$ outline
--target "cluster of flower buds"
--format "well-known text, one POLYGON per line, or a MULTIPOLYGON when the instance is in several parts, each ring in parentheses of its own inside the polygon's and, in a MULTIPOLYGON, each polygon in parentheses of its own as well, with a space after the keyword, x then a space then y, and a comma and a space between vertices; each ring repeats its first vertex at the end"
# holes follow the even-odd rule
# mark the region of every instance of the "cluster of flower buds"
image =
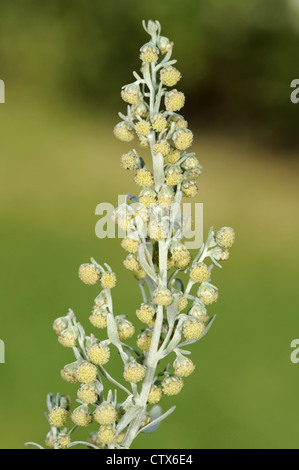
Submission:
MULTIPOLYGON (((114 221, 124 233, 121 245, 127 254, 122 265, 136 277, 142 296, 142 303, 136 311, 136 317, 142 324, 141 331, 135 336, 134 315, 115 314, 110 290, 116 286, 116 276, 108 265, 101 266, 93 259, 79 268, 79 277, 84 284, 100 286, 101 290, 95 300, 89 320, 103 338, 87 335, 72 311, 55 321, 53 327, 62 346, 74 349, 75 362, 65 366, 61 372, 62 379, 72 384, 77 384, 77 401, 80 405, 71 412, 70 419, 76 426, 86 427, 95 422, 99 425, 98 431, 90 433, 85 444, 93 448, 128 448, 139 433, 153 430, 172 412, 173 408, 162 414, 158 404, 162 398, 177 395, 184 387, 184 379, 194 372, 195 367, 185 347, 201 339, 211 326, 213 319, 207 314, 207 307, 218 299, 218 290, 210 281, 213 266, 221 267, 220 262, 227 260, 235 238, 234 230, 226 226, 215 233, 212 228, 196 256, 192 255, 183 243, 186 221, 179 211, 183 197, 195 197, 198 191, 197 179, 201 174, 201 165, 190 148, 193 142, 193 134, 180 112, 185 102, 185 95, 176 88, 182 75, 175 65, 176 61, 171 59, 173 43, 161 34, 161 27, 158 21, 149 21, 144 27, 151 39, 140 49, 141 73, 134 72, 135 81, 121 88, 121 97, 127 105, 127 115, 119 113, 121 120, 114 128, 115 137, 129 143, 136 137, 141 147, 149 150, 151 161, 147 163, 134 148, 121 155, 121 167, 134 172, 134 180, 139 189, 137 196, 127 195, 127 200, 114 211, 114 221), (110 359, 112 346, 116 349, 122 364, 123 383, 113 378, 105 368, 110 359), (157 370, 162 360, 172 353, 177 356, 172 364, 168 363, 163 371, 157 370), (104 378, 114 386, 104 398, 104 378), (124 401, 117 401, 117 388, 127 395, 124 401), (184 273, 189 275, 186 288, 179 276, 184 273)), ((60 397, 54 402, 51 397, 48 417, 52 429, 47 438, 47 445, 56 448, 64 448, 74 445, 64 428, 69 416, 69 405, 66 397, 60 397)))

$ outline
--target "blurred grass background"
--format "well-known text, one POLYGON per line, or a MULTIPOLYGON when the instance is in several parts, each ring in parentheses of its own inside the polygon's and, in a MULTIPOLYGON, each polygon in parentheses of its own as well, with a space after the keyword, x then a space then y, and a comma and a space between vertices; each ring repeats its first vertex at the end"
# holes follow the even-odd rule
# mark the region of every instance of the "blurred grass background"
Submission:
MULTIPOLYGON (((132 316, 141 302, 135 281, 122 266, 123 252, 117 240, 98 240, 94 234, 96 205, 103 201, 117 203, 117 195, 136 191, 132 176, 119 167, 119 156, 130 148, 114 139, 112 132, 119 110, 125 110, 119 95, 120 86, 131 81, 131 71, 138 68, 138 49, 147 40, 141 26, 141 19, 159 19, 165 35, 175 41, 175 56, 183 76, 180 87, 187 95, 185 114, 196 137, 194 148, 204 168, 197 201, 204 203, 205 235, 210 226, 232 225, 238 234, 229 262, 214 277, 220 291, 220 301, 210 310, 218 316, 209 334, 192 349, 197 368, 178 397, 161 401, 164 410, 176 403, 178 409, 154 434, 141 436, 133 445, 143 448, 298 448, 297 428, 299 380, 297 366, 290 362, 290 343, 298 334, 298 201, 298 107, 290 103, 290 83, 296 76, 299 25, 298 2, 281 0, 241 2, 230 0, 152 2, 148 5, 135 1, 73 1, 71 6, 61 1, 2 1, 0 8, 0 78, 6 82, 6 104, 0 106, 0 136, 1 165, 0 180, 1 252, 0 289, 1 301, 0 337, 6 343, 6 364, 0 364, 0 448, 22 448, 25 441, 32 440, 42 443, 48 427, 43 414, 47 392, 70 393, 75 400, 75 388, 60 380, 59 370, 72 359, 72 354, 59 346, 51 327, 53 320, 71 307, 89 331, 88 318, 97 289, 82 285, 77 276, 78 265, 93 256, 101 262, 107 261, 117 272, 118 282, 114 295, 117 313, 132 316)), ((110 369, 120 374, 120 362, 110 369)))

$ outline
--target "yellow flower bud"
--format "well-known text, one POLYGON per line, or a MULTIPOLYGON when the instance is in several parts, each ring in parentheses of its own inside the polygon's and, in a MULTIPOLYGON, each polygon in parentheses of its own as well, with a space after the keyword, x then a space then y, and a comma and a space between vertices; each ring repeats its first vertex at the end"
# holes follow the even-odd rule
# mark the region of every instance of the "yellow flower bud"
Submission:
POLYGON ((145 413, 145 414, 140 425, 140 426, 139 430, 140 429, 144 427, 150 423, 151 421, 151 416, 147 413, 145 413))
POLYGON ((178 162, 181 156, 181 152, 179 150, 175 149, 172 148, 165 158, 165 162, 170 164, 174 164, 178 162))
POLYGON ((122 141, 127 142, 131 142, 134 138, 134 133, 132 127, 127 124, 127 123, 123 121, 119 123, 114 127, 114 133, 115 137, 122 141))
POLYGON ((184 176, 179 168, 175 166, 176 167, 171 167, 171 168, 167 170, 165 180, 166 184, 170 186, 176 186, 180 184, 183 181, 184 177, 184 176))
POLYGON ((181 74, 177 68, 170 66, 167 67, 165 67, 161 70, 160 75, 161 82, 165 85, 170 87, 176 85, 181 78, 181 74))
POLYGON ((97 408, 94 413, 94 418, 96 422, 102 425, 110 425, 115 423, 117 417, 117 413, 114 407, 108 403, 104 403, 97 408))
POLYGON ((179 312, 185 309, 188 305, 188 300, 184 295, 180 295, 178 304, 178 308, 179 312))
POLYGON ((153 320, 155 315, 155 311, 154 307, 148 304, 142 304, 140 308, 136 311, 137 318, 142 322, 148 325, 152 325, 153 324, 153 320))
POLYGON ((133 254, 129 254, 123 262, 125 268, 131 271, 137 271, 141 269, 141 266, 138 260, 133 254))
POLYGON ((110 351, 108 347, 105 344, 101 343, 97 343, 87 349, 87 356, 90 362, 97 365, 102 365, 107 364, 110 358, 110 351))
POLYGON ((159 288, 155 290, 153 294, 153 302, 158 305, 165 306, 166 306, 170 305, 173 301, 173 297, 171 293, 168 289, 164 288, 159 288))
POLYGON ((182 389, 184 384, 183 380, 179 377, 175 376, 168 376, 170 377, 166 377, 162 382, 162 385, 163 393, 168 396, 173 396, 179 394, 182 389))
POLYGON ((89 319, 91 323, 94 327, 102 329, 107 327, 107 311, 104 309, 100 308, 96 308, 92 311, 92 315, 89 318, 89 319))
POLYGON ((60 449, 66 449, 69 445, 71 443, 71 439, 70 438, 67 434, 63 433, 62 433, 58 435, 56 442, 57 447, 60 449))
POLYGON ((77 381, 81 382, 82 383, 90 383, 94 381, 97 377, 97 370, 96 366, 86 361, 84 361, 80 364, 79 364, 76 370, 76 375, 77 381))
POLYGON ((188 123, 184 118, 184 117, 178 114, 176 114, 172 116, 170 120, 170 123, 175 123, 175 127, 178 128, 186 128, 188 127, 188 123))
POLYGON ((156 142, 153 147, 154 154, 156 155, 159 153, 161 153, 164 158, 169 152, 171 147, 170 146, 169 142, 166 140, 160 140, 156 142))
POLYGON ((62 333, 58 338, 59 343, 63 346, 67 348, 72 348, 76 346, 76 338, 74 332, 71 330, 66 330, 62 332, 62 333))
POLYGON ((98 398, 98 394, 97 390, 95 386, 91 384, 83 384, 77 392, 77 395, 78 399, 87 404, 93 404, 97 402, 98 398))
POLYGON ((137 134, 137 135, 142 136, 148 135, 150 133, 151 127, 149 122, 145 120, 139 120, 135 125, 135 130, 137 134))
POLYGON ((139 270, 134 272, 134 275, 137 280, 143 279, 147 277, 147 275, 143 269, 141 269, 139 270))
POLYGON ((118 434, 116 442, 120 444, 123 441, 126 434, 126 431, 122 431, 118 434))
POLYGON ((71 416, 71 418, 74 424, 81 427, 86 427, 90 425, 92 423, 93 419, 92 414, 87 405, 81 405, 74 410, 71 416))
POLYGON ((116 436, 115 430, 113 426, 101 426, 98 433, 97 437, 100 442, 104 444, 108 445, 112 444, 115 440, 116 436))
POLYGON ((136 383, 142 380, 143 380, 144 376, 145 376, 146 368, 136 362, 131 362, 126 366, 124 371, 123 376, 125 380, 131 383, 136 383))
POLYGON ((140 245, 140 241, 141 240, 130 237, 127 237, 123 239, 121 243, 122 248, 126 250, 128 252, 133 254, 137 253, 140 245))
POLYGON ((175 147, 179 150, 185 150, 191 146, 193 141, 193 132, 188 129, 178 128, 180 129, 176 130, 173 136, 173 141, 175 145, 175 147))
POLYGON ((192 341, 197 340, 201 337, 204 332, 205 328, 205 325, 201 322, 194 318, 191 319, 186 321, 186 322, 183 329, 183 333, 187 341, 192 341))
POLYGON ((122 341, 126 340, 130 338, 134 335, 135 331, 135 329, 132 323, 127 320, 121 320, 118 324, 118 331, 119 339, 122 341))
POLYGON ((146 188, 139 194, 139 200, 140 204, 141 204, 147 208, 150 208, 152 204, 155 204, 156 200, 156 193, 152 189, 146 188))
POLYGON ((138 104, 140 100, 141 96, 141 94, 138 86, 134 84, 131 84, 124 87, 121 92, 121 96, 123 100, 127 103, 132 105, 134 104, 138 104))
POLYGON ((61 407, 56 407, 52 409, 51 409, 49 413, 49 419, 50 425, 59 428, 64 427, 68 419, 68 413, 66 409, 61 407))
POLYGON ((84 283, 88 285, 93 285, 97 283, 100 277, 99 271, 98 271, 97 267, 92 264, 83 264, 79 267, 79 271, 78 273, 80 280, 84 283))
POLYGON ((141 350, 145 351, 149 351, 151 343, 152 337, 152 331, 150 330, 145 330, 145 331, 141 333, 138 337, 137 341, 137 345, 141 350))
POLYGON ((187 377, 192 374, 195 369, 195 365, 194 364, 191 360, 187 358, 182 356, 183 357, 177 357, 173 364, 174 368, 174 372, 176 376, 183 377, 187 377))
POLYGON ((175 112, 179 110, 184 106, 185 102, 185 94, 174 89, 169 92, 166 93, 165 98, 165 106, 167 111, 170 111, 175 112))
POLYGON ((148 229, 148 236, 152 239, 159 241, 167 238, 168 234, 167 229, 167 227, 156 221, 153 221, 149 224, 148 229))
POLYGON ((197 168, 199 165, 198 159, 194 156, 189 156, 191 157, 186 158, 182 164, 182 167, 187 170, 191 170, 197 168))
POLYGON ((191 261, 191 255, 187 248, 183 245, 177 245, 172 251, 172 259, 176 267, 180 269, 184 269, 188 266, 191 261))
POLYGON ((140 58, 143 62, 148 63, 152 63, 157 61, 158 59, 159 50, 152 44, 150 43, 146 43, 140 50, 140 58))
POLYGON ((71 384, 73 384, 77 383, 76 373, 77 363, 73 363, 65 366, 60 372, 62 379, 71 384))
POLYGON ((198 263, 191 267, 190 272, 190 278, 194 283, 198 283, 198 282, 202 283, 208 281, 211 275, 211 273, 209 269, 208 270, 208 266, 203 263, 198 263))
POLYGON ((181 190, 182 188, 183 195, 186 197, 194 197, 196 196, 198 192, 198 188, 196 182, 193 180, 186 180, 182 185, 181 190))
POLYGON ((121 165, 124 169, 129 170, 134 170, 138 169, 140 164, 140 160, 136 154, 132 152, 128 152, 127 154, 123 154, 121 158, 121 165))
POLYGON ((103 289, 110 289, 115 287, 116 283, 116 277, 114 273, 112 272, 105 272, 107 273, 103 273, 101 277, 101 284, 103 289))
POLYGON ((155 385, 152 385, 152 386, 149 393, 148 399, 148 403, 151 404, 155 404, 159 402, 161 400, 162 396, 162 389, 155 385))
POLYGON ((66 318, 65 317, 61 317, 56 319, 53 324, 53 328, 54 332, 58 335, 61 335, 63 331, 67 328, 68 324, 68 322, 66 318))
POLYGON ((152 119, 151 121, 153 130, 157 132, 161 132, 166 129, 167 125, 167 121, 163 114, 156 114, 152 119))
POLYGON ((151 172, 145 169, 146 168, 141 168, 143 169, 138 170, 135 176, 135 183, 140 186, 149 187, 153 185, 153 178, 151 172))
POLYGON ((235 238, 235 234, 234 230, 230 227, 222 227, 216 234, 216 240, 219 245, 224 248, 229 248, 234 244, 235 238))

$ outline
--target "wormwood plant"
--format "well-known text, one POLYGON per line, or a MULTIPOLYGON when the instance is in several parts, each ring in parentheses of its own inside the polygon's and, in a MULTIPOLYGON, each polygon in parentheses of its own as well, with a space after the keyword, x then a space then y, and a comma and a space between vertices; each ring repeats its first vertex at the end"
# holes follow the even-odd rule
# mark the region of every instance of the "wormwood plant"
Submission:
POLYGON ((212 268, 229 258, 229 249, 233 244, 235 236, 232 228, 224 227, 215 233, 211 227, 206 241, 200 248, 194 259, 183 243, 185 220, 180 211, 182 197, 195 197, 198 191, 196 180, 201 173, 201 167, 194 153, 188 152, 194 138, 184 117, 177 112, 184 106, 185 95, 174 88, 182 76, 171 57, 174 44, 161 34, 159 21, 149 21, 144 27, 151 39, 140 49, 141 74, 134 73, 135 82, 123 87, 120 95, 127 104, 127 115, 119 114, 122 120, 114 128, 115 137, 125 142, 131 142, 136 135, 141 146, 148 149, 152 158, 152 173, 135 149, 121 156, 121 167, 135 172, 135 182, 141 189, 138 197, 130 195, 114 212, 114 220, 125 233, 121 246, 128 253, 123 265, 134 274, 141 290, 142 302, 135 314, 145 326, 139 334, 134 348, 125 342, 135 334, 133 323, 124 315, 118 315, 114 311, 111 292, 116 284, 116 275, 107 264, 100 265, 93 259, 79 268, 79 277, 87 285, 98 284, 101 290, 94 302, 90 323, 100 332, 101 340, 93 334, 87 335, 71 309, 64 317, 56 319, 53 326, 61 346, 73 349, 75 361, 65 366, 61 373, 63 380, 77 385, 77 407, 70 413, 70 398, 60 395, 48 395, 46 416, 51 427, 45 442, 48 447, 57 449, 66 448, 81 444, 97 449, 129 448, 140 432, 153 432, 165 418, 174 411, 175 406, 163 413, 157 404, 162 398, 178 394, 183 388, 184 380, 196 369, 187 348, 205 336, 213 321, 206 308, 218 299, 218 288, 211 283, 212 268), (123 383, 109 375, 110 348, 116 347, 123 370, 123 383), (84 442, 72 440, 76 427, 88 427, 94 421, 98 424, 97 432, 90 433, 84 442), (185 288, 180 277, 189 277, 185 288), (103 379, 112 388, 105 392, 103 379), (67 428, 68 420, 74 424, 67 428))

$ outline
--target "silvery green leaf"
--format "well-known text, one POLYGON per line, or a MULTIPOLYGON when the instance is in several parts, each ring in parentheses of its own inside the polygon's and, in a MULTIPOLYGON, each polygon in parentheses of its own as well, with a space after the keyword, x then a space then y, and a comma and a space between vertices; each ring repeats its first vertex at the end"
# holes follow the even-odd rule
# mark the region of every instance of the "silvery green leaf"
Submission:
POLYGON ((41 450, 45 450, 44 447, 43 447, 40 445, 34 442, 27 442, 23 445, 28 446, 32 446, 36 447, 41 450))
POLYGON ((121 419, 118 424, 116 428, 116 432, 119 433, 125 428, 126 428, 129 423, 138 415, 142 408, 142 407, 135 405, 134 405, 129 408, 128 409, 125 414, 121 419))
POLYGON ((107 331, 108 337, 112 344, 113 344, 116 346, 120 346, 120 342, 117 327, 116 322, 113 315, 111 313, 107 313, 107 331))
POLYGON ((164 159, 161 153, 159 153, 154 156, 153 161, 154 178, 155 186, 155 191, 159 191, 164 182, 165 175, 164 174, 164 159))
POLYGON ((154 268, 154 266, 151 260, 149 260, 149 254, 147 249, 145 243, 141 243, 139 247, 138 254, 138 258, 142 268, 151 279, 155 282, 157 282, 158 278, 154 268))
POLYGON ((184 285, 182 281, 181 280, 181 279, 176 278, 174 282, 174 287, 178 290, 182 292, 184 292, 184 285))
POLYGON ((152 412, 149 414, 151 414, 152 420, 148 425, 142 428, 139 432, 148 433, 152 433, 156 431, 160 425, 160 423, 170 415, 176 408, 176 406, 171 407, 168 411, 154 419, 153 418, 154 415, 152 415, 153 409, 152 412))
POLYGON ((167 307, 167 320, 170 327, 173 325, 177 316, 178 312, 179 295, 175 293, 173 302, 167 307))
POLYGON ((185 318, 183 317, 181 317, 178 323, 174 334, 170 342, 165 350, 163 354, 163 357, 165 357, 171 352, 178 346, 181 339, 182 333, 183 323, 185 318))
POLYGON ((126 195, 132 202, 137 203, 138 203, 138 198, 135 196, 129 193, 126 193, 126 195))
POLYGON ((146 285, 147 284, 149 290, 152 297, 154 291, 156 287, 156 284, 152 279, 148 278, 144 278, 143 281, 146 285))

